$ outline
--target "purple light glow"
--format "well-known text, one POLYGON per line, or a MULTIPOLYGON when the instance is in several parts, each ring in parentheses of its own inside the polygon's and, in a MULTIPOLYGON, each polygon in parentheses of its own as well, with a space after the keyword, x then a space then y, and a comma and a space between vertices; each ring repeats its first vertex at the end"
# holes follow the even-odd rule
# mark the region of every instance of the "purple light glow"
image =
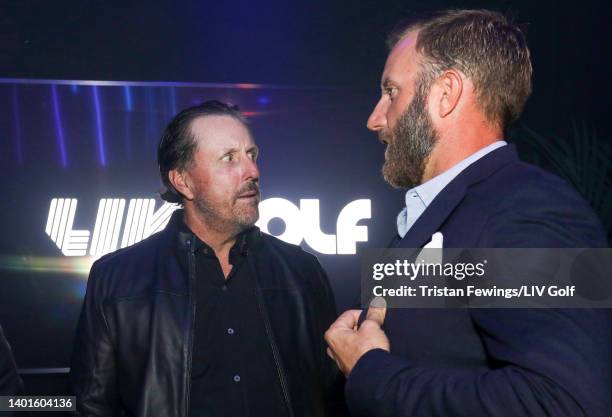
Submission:
POLYGON ((97 86, 92 86, 94 104, 96 116, 97 135, 98 143, 99 160, 102 167, 106 167, 106 160, 104 144, 104 138, 102 124, 102 116, 100 106, 100 101, 97 86))
POLYGON ((133 105, 132 100, 131 90, 130 86, 126 85, 124 85, 123 90, 124 88, 124 93, 126 106, 126 110, 130 113, 133 109, 133 105))
POLYGON ((173 88, 172 86, 169 90, 171 107, 172 115, 173 116, 177 114, 176 99, 176 94, 174 86, 173 88))
POLYGON ((57 138, 60 151, 60 154, 63 168, 67 168, 68 164, 67 155, 66 151, 65 144, 64 130, 62 125, 60 109, 56 85, 51 86, 52 99, 57 138))
POLYGON ((20 166, 23 165, 23 153, 22 149, 21 126, 19 104, 17 92, 17 87, 13 85, 12 92, 14 122, 16 149, 18 165, 20 166))
POLYGON ((143 87, 175 87, 180 88, 185 87, 194 88, 244 89, 270 89, 293 90, 319 90, 323 89, 330 90, 335 90, 342 89, 342 87, 328 86, 283 85, 271 84, 224 83, 179 82, 173 82, 155 81, 151 82, 141 81, 111 81, 89 80, 62 80, 40 79, 1 78, 0 78, 0 84, 29 84, 38 85, 42 84, 65 85, 92 86, 120 86, 143 87))

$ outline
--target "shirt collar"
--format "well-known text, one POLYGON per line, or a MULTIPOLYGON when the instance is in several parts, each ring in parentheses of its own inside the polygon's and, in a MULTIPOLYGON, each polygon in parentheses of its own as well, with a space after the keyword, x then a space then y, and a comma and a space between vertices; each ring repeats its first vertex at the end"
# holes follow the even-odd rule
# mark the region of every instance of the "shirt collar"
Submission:
MULTIPOLYGON (((241 232, 236 236, 236 240, 229 253, 238 253, 245 256, 248 252, 249 244, 251 240, 250 237, 258 229, 254 226, 253 226, 241 232)), ((194 253, 203 250, 207 254, 215 254, 211 247, 194 233, 191 230, 182 219, 179 225, 179 230, 193 235, 194 243, 194 253)))
POLYGON ((498 140, 472 154, 441 174, 415 187, 408 190, 405 195, 405 201, 406 205, 399 214, 397 220, 398 233, 402 239, 410 228, 441 191, 457 176, 470 165, 494 150, 508 144, 502 140, 498 140))
POLYGON ((507 145, 507 141, 499 140, 477 151, 437 176, 409 190, 406 194, 406 200, 412 191, 417 194, 425 206, 429 206, 436 196, 458 175, 466 168, 490 152, 500 147, 507 145))

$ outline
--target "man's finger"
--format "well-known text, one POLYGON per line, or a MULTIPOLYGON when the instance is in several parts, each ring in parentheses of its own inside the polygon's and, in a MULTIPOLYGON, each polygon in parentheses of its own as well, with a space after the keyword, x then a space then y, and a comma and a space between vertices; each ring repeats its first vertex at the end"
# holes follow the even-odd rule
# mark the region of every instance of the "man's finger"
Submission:
POLYGON ((357 324, 361 310, 347 310, 339 316, 337 320, 333 323, 330 329, 335 328, 339 328, 354 329, 357 324))
POLYGON ((327 355, 333 360, 336 361, 335 355, 334 354, 332 350, 328 347, 326 350, 327 355))
POLYGON ((385 318, 386 314, 387 306, 386 300, 382 297, 375 297, 370 303, 366 316, 366 320, 371 320, 377 323, 381 328, 384 323, 385 318))

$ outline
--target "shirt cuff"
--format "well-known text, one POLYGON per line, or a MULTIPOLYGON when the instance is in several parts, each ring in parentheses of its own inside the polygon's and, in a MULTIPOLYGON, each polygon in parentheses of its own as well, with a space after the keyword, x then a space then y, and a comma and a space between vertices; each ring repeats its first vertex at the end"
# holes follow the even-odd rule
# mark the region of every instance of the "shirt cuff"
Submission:
POLYGON ((370 415, 375 416, 380 409, 380 404, 384 399, 385 391, 385 387, 390 379, 402 368, 406 366, 405 362, 382 349, 374 349, 365 353, 357 362, 348 377, 346 382, 345 389, 346 400, 352 416, 370 415))

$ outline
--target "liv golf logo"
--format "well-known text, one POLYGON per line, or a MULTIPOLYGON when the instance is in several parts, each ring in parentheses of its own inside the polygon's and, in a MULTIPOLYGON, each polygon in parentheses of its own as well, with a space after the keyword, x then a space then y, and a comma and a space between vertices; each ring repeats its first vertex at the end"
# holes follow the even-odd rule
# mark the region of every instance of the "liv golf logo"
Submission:
MULTIPOLYGON (((155 211, 155 200, 135 198, 126 203, 126 199, 101 199, 92 232, 88 230, 74 230, 73 226, 78 203, 78 199, 54 198, 50 203, 45 232, 57 246, 65 256, 92 256, 96 258, 120 248, 132 245, 165 228, 172 214, 179 206, 166 203, 155 211)), ((285 225, 285 231, 276 237, 296 245, 304 241, 315 251, 325 254, 356 254, 356 242, 365 242, 368 238, 367 226, 356 224, 361 220, 371 218, 371 202, 367 199, 361 199, 350 202, 337 214, 336 235, 323 233, 320 228, 319 199, 301 199, 299 207, 284 198, 269 198, 260 203, 260 219, 256 224, 263 232, 270 233, 268 227, 270 221, 275 218, 281 219, 285 225)))

